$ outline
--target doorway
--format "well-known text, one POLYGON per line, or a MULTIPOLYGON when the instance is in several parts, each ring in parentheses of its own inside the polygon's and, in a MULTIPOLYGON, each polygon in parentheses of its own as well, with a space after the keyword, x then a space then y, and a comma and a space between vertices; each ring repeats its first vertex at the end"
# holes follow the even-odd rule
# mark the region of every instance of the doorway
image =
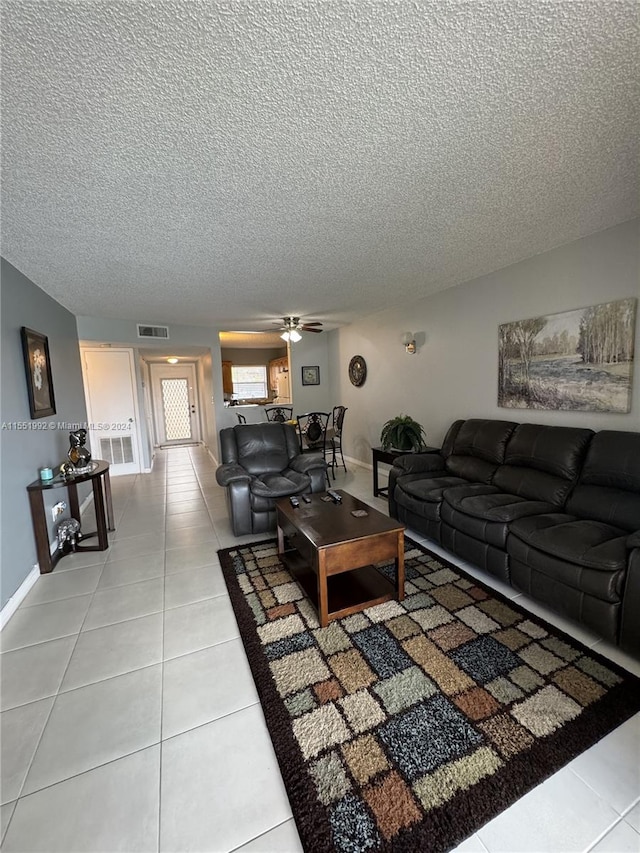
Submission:
POLYGON ((200 426, 197 405, 198 398, 195 365, 187 362, 176 365, 150 363, 150 368, 152 401, 156 442, 159 446, 175 446, 200 442, 200 426))
POLYGON ((88 417, 90 423, 89 442, 93 458, 110 462, 110 473, 114 476, 141 472, 141 454, 139 430, 139 416, 134 363, 132 350, 112 347, 95 349, 82 347, 82 366, 88 417))

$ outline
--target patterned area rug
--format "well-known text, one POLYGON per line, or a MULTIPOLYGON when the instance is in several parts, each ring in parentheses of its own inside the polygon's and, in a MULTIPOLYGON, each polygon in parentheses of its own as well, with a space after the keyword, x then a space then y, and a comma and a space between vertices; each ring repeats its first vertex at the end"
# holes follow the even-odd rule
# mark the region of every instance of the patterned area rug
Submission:
MULTIPOLYGON (((307 853, 326 851, 445 851, 455 845, 640 709, 640 681, 599 657, 407 539, 406 546, 406 598, 402 604, 392 601, 336 621, 321 630, 314 608, 279 561, 274 540, 219 551, 221 563, 302 843, 307 853)), ((391 576, 391 565, 377 568, 391 576)))

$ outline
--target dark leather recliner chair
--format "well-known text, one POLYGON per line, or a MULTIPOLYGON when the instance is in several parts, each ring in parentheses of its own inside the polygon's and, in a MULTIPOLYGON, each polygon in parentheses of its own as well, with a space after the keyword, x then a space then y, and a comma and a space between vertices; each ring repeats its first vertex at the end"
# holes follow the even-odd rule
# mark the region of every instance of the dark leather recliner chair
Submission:
POLYGON ((289 424, 271 422, 267 423, 240 425, 219 431, 222 463, 215 472, 218 484, 226 488, 227 505, 234 535, 238 536, 271 531, 276 527, 275 501, 279 498, 307 493, 324 491, 327 478, 327 465, 320 455, 301 454, 295 428, 289 424))

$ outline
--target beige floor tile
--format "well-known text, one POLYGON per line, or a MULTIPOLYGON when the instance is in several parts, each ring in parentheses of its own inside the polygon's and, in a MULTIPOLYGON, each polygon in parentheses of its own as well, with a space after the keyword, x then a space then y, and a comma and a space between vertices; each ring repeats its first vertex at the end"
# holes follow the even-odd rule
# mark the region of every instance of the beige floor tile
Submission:
POLYGON ((230 851, 289 819, 291 811, 261 711, 257 705, 243 710, 162 742, 162 773, 160 850, 174 853, 178 850, 217 851, 230 851))
POLYGON ((163 632, 163 614, 159 612, 151 615, 122 622, 93 630, 86 630, 79 635, 76 646, 70 659, 60 690, 66 691, 149 666, 161 662, 162 658, 163 632))
POLYGON ((0 713, 0 791, 3 804, 15 800, 19 795, 55 700, 52 697, 0 713))
POLYGON ((162 611, 164 598, 164 578, 156 578, 133 584, 100 590, 95 593, 83 627, 85 631, 162 611))
POLYGON ((153 666, 61 694, 57 698, 27 776, 23 794, 31 793, 157 743, 160 739, 161 693, 161 666, 153 666))
POLYGON ((227 588, 218 561, 212 565, 179 573, 167 574, 165 581, 165 610, 182 606, 213 597, 227 594, 227 588))
POLYGON ((3 653, 0 658, 0 707, 2 711, 55 695, 59 688, 77 640, 77 635, 67 637, 21 648, 17 650, 3 653))
POLYGON ((257 703, 259 700, 241 640, 235 639, 170 660, 165 663, 163 685, 163 739, 170 737, 257 703))
POLYGON ((0 634, 0 640, 3 652, 79 633, 92 599, 92 595, 84 595, 28 607, 20 607, 0 634))
POLYGON ((227 597, 217 597, 165 611, 164 656, 166 660, 236 638, 240 635, 230 602, 227 597))
POLYGON ((165 553, 161 552, 106 563, 102 572, 98 586, 97 591, 118 586, 122 586, 164 576, 165 553))
POLYGON ((160 768, 160 746, 156 745, 78 775, 22 798, 15 811, 3 848, 4 853, 23 853, 27 851, 41 851, 45 853, 103 853, 107 851, 121 851, 155 853, 158 847, 160 768))

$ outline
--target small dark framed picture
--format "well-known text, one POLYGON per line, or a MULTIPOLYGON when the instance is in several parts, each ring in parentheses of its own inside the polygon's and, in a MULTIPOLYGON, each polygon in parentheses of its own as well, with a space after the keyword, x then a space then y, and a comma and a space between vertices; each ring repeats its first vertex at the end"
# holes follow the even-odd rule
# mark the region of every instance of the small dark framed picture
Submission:
POLYGON ((29 328, 21 327, 21 334, 31 418, 35 419, 51 415, 56 413, 48 341, 46 336, 29 328))
POLYGON ((320 371, 319 366, 304 366, 301 368, 302 372, 302 386, 311 385, 320 385, 320 371))

